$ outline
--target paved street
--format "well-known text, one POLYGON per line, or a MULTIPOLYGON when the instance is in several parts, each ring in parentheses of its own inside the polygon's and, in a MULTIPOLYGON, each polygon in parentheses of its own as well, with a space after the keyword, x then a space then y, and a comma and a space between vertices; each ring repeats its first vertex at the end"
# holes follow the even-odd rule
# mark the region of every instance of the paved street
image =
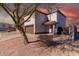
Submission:
POLYGON ((0 32, 0 41, 8 40, 14 38, 22 36, 18 33, 16 32, 0 32))

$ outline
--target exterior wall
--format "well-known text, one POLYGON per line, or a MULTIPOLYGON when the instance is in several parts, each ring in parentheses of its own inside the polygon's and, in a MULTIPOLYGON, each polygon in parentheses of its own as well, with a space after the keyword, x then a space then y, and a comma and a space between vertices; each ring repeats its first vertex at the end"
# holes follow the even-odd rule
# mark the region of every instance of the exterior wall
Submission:
MULTIPOLYGON (((36 14, 35 12, 29 20, 31 21, 29 21, 24 24, 27 28, 26 27, 26 32, 33 33, 42 33, 49 32, 49 27, 48 27, 44 25, 42 24, 48 20, 55 21, 57 22, 56 28, 57 27, 64 27, 66 22, 66 18, 60 13, 56 12, 49 15, 48 14, 48 18, 47 15, 43 14, 39 12, 36 12, 36 14), (31 25, 33 26, 30 26, 31 25)), ((54 30, 57 31, 57 28, 54 30)), ((27 18, 26 16, 25 18, 27 18)), ((53 29, 52 28, 52 30, 53 30, 53 29)))
MULTIPOLYGON (((25 22, 24 27, 25 25, 25 29, 27 33, 34 33, 35 31, 35 24, 34 26, 35 22, 35 12, 27 22, 25 22)), ((25 20, 30 16, 28 16, 23 19, 25 20)))
MULTIPOLYGON (((42 24, 49 19, 47 17, 46 15, 39 12, 35 12, 31 17, 29 20, 31 21, 25 22, 24 26, 26 27, 26 32, 31 33, 41 33, 48 32, 48 27, 47 27, 44 25, 42 24), (31 27, 32 24, 33 27, 31 27)), ((28 16, 24 18, 25 20, 28 16)))
POLYGON ((62 27, 66 26, 66 17, 59 12, 57 14, 57 27, 62 27))
MULTIPOLYGON (((54 13, 48 15, 48 19, 49 21, 54 21, 57 22, 57 12, 54 12, 54 13)), ((49 28, 49 32, 52 32, 53 34, 57 32, 57 29, 53 25, 52 28, 49 28), (55 32, 53 33, 53 32, 55 32)))
MULTIPOLYGON (((25 22, 24 26, 33 25, 34 25, 35 21, 35 12, 27 22, 25 22)), ((23 19, 25 20, 30 16, 28 16, 23 19)))
POLYGON ((55 28, 53 29, 52 27, 51 31, 54 31, 51 33, 55 32, 56 34, 58 27, 62 27, 66 26, 66 17, 63 15, 58 11, 56 12, 55 12, 51 14, 48 15, 48 19, 51 21, 56 21, 57 23, 55 28))
POLYGON ((55 12, 53 13, 48 15, 48 19, 52 21, 56 21, 57 22, 57 26, 62 27, 66 26, 66 17, 59 12, 55 12))
POLYGON ((35 17, 35 33, 41 33, 48 32, 48 28, 44 25, 42 24, 48 20, 48 19, 46 15, 38 12, 36 12, 35 17))
POLYGON ((55 21, 57 22, 57 12, 53 13, 48 15, 48 20, 55 21))

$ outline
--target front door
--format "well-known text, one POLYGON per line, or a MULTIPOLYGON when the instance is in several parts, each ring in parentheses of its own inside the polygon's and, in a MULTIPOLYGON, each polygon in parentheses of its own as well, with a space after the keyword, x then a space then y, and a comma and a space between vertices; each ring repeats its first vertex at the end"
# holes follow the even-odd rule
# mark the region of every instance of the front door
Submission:
POLYGON ((54 34, 55 32, 55 26, 53 25, 52 24, 49 28, 49 33, 50 33, 54 34))

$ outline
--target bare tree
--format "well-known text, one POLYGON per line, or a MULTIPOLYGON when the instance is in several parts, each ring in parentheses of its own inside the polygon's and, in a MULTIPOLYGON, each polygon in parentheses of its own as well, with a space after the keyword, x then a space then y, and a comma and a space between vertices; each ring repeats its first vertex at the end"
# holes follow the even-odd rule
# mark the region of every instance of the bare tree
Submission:
POLYGON ((3 3, 5 4, 1 3, 0 5, 5 11, 12 19, 14 22, 15 26, 20 32, 23 36, 25 40, 24 42, 29 43, 29 42, 27 38, 26 34, 23 27, 24 23, 29 20, 29 19, 36 10, 38 6, 38 4, 23 4, 19 3, 9 4, 3 3), (29 15, 29 17, 25 20, 23 20, 24 17, 29 15))

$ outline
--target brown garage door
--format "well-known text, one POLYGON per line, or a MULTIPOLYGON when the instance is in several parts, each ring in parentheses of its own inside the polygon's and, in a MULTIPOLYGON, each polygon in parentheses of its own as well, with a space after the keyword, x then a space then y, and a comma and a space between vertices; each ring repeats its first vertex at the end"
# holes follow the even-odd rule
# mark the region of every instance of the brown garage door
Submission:
POLYGON ((27 28, 25 28, 27 33, 34 33, 34 26, 32 25, 28 26, 25 27, 27 28))

